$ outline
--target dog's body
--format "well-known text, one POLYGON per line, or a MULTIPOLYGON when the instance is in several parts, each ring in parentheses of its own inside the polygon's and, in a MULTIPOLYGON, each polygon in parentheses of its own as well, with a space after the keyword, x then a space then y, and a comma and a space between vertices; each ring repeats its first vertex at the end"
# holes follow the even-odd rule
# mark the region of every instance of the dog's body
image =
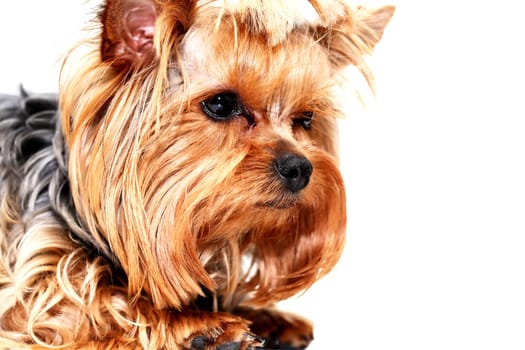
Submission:
POLYGON ((335 265, 343 249, 346 218, 344 184, 338 169, 336 118, 342 114, 333 95, 340 71, 352 63, 371 79, 363 59, 379 40, 394 9, 351 9, 342 1, 191 1, 107 0, 100 12, 101 33, 88 56, 67 60, 60 92, 60 108, 54 96, 0 96, 0 348, 41 349, 56 346, 74 349, 251 349, 265 341, 265 348, 305 348, 312 339, 310 322, 271 308, 276 303, 306 289, 335 265))

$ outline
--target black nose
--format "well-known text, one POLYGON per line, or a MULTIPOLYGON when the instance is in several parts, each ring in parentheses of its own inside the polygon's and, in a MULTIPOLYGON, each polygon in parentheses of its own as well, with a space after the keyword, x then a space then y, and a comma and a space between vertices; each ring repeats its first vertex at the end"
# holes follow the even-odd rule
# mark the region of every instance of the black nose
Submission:
POLYGON ((289 153, 286 153, 279 156, 275 162, 275 168, 277 173, 283 182, 286 188, 292 192, 296 193, 303 189, 308 185, 313 169, 311 162, 305 157, 289 153))

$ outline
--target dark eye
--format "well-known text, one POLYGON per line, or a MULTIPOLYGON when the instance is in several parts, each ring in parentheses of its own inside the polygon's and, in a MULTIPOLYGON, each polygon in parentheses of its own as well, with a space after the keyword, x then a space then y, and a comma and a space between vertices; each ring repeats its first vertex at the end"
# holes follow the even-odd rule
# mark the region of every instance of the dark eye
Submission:
POLYGON ((314 114, 312 111, 305 111, 296 118, 293 121, 293 125, 296 126, 300 126, 306 130, 310 130, 314 114))
POLYGON ((237 116, 242 113, 239 101, 239 97, 235 93, 229 92, 222 92, 211 97, 201 102, 201 107, 204 113, 214 120, 227 120, 237 116))

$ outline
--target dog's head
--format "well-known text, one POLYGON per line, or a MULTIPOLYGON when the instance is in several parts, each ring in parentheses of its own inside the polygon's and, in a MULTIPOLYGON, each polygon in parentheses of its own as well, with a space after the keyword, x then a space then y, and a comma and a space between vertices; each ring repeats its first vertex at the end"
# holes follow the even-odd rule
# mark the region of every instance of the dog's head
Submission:
POLYGON ((344 184, 338 167, 336 119, 343 114, 334 96, 340 71, 348 65, 355 65, 370 79, 363 57, 373 50, 393 12, 391 7, 372 9, 348 7, 344 0, 313 1, 255 0, 194 1, 112 0, 105 3, 100 14, 101 31, 92 53, 77 61, 70 59, 71 70, 65 76, 61 97, 64 132, 69 151, 69 177, 76 208, 100 249, 113 256, 127 275, 130 294, 148 293, 157 307, 182 307, 207 289, 221 295, 225 305, 243 303, 266 304, 286 298, 306 288, 334 266, 342 251, 346 219, 344 184))

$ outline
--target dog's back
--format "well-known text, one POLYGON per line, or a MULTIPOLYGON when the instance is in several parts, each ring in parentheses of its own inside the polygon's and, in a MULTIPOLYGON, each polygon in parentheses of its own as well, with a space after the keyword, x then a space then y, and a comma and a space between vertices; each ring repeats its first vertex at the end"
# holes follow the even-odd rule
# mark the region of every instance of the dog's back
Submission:
POLYGON ((43 211, 50 211, 50 197, 57 195, 50 193, 50 184, 53 183, 55 190, 57 185, 61 186, 65 180, 65 176, 60 176, 64 169, 62 159, 58 159, 55 149, 60 148, 61 139, 57 132, 57 100, 55 95, 30 95, 22 91, 20 96, 0 95, 0 195, 2 206, 0 213, 3 217, 1 221, 3 235, 7 234, 10 241, 16 239, 16 226, 31 222, 31 216, 43 211), (4 227, 9 223, 11 227, 4 227))
MULTIPOLYGON (((0 95, 0 198, 1 202, 0 219, 0 232, 3 240, 1 253, 3 262, 15 260, 14 243, 33 225, 39 225, 39 220, 35 217, 46 215, 43 224, 52 221, 58 227, 62 227, 64 231, 64 238, 80 243, 87 252, 92 248, 104 256, 104 252, 95 248, 95 244, 85 230, 76 215, 69 188, 69 182, 67 178, 67 156, 60 124, 57 95, 53 94, 30 94, 22 90, 20 95, 0 95)), ((112 256, 106 256, 111 260, 112 256)))

